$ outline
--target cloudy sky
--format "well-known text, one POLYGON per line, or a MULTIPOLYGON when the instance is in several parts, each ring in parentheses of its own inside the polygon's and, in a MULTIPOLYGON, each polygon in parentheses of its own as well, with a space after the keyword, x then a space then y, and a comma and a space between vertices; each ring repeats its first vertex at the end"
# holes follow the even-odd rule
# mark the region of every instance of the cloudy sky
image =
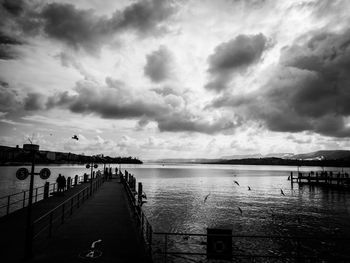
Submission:
POLYGON ((112 155, 132 155, 143 159, 204 157, 211 158, 236 154, 289 152, 299 153, 325 149, 349 149, 350 131, 350 1, 284 0, 133 0, 98 0, 56 1, 30 0, 24 1, 0 0, 0 145, 14 146, 28 143, 28 138, 39 144, 41 149, 90 154, 101 153, 112 155), (74 134, 78 135, 79 141, 71 139, 74 134))

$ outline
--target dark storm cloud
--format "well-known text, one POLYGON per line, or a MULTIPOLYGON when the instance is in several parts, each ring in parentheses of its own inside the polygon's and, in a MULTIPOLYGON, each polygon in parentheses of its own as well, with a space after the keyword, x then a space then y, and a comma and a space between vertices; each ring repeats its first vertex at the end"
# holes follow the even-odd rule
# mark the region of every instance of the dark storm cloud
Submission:
POLYGON ((21 45, 22 45, 22 42, 15 38, 8 35, 0 31, 0 61, 1 59, 6 60, 8 60, 17 58, 19 55, 15 48, 16 46, 21 45))
POLYGON ((304 43, 292 45, 281 50, 280 66, 276 68, 268 82, 259 90, 249 94, 228 98, 220 97, 213 102, 213 107, 233 106, 247 118, 262 120, 270 130, 291 132, 310 131, 329 136, 350 137, 350 130, 345 119, 350 117, 350 30, 346 30, 340 34, 328 33, 315 33, 304 43))
POLYGON ((172 55, 170 51, 164 46, 160 46, 159 49, 153 52, 146 57, 147 62, 144 68, 144 73, 154 82, 161 82, 171 77, 172 71, 172 64, 171 66, 172 59, 172 55))
POLYGON ((95 114, 104 118, 111 119, 131 119, 138 120, 137 129, 141 129, 148 125, 149 122, 156 122, 160 131, 181 132, 195 132, 211 134, 233 130, 238 124, 227 118, 222 118, 212 121, 207 120, 188 111, 184 105, 182 97, 174 94, 159 94, 153 91, 134 92, 119 81, 108 78, 106 80, 106 86, 101 87, 92 82, 86 81, 82 81, 78 83, 75 89, 76 94, 70 94, 67 92, 63 92, 49 98, 46 104, 47 109, 58 107, 69 109, 71 112, 83 114, 95 114))
POLYGON ((150 36, 155 36, 167 31, 164 22, 177 11, 172 1, 154 0, 140 1, 134 3, 122 10, 116 10, 111 17, 96 15, 92 9, 83 10, 76 7, 72 4, 62 3, 51 3, 45 4, 41 2, 5 1, 1 1, 0 14, 3 14, 3 23, 2 27, 8 28, 17 26, 16 30, 21 31, 25 34, 34 35, 42 33, 49 37, 60 41, 75 49, 83 49, 89 53, 94 54, 98 52, 101 46, 121 33, 128 31, 133 31, 139 36, 143 37, 150 36))
POLYGON ((165 21, 177 11, 171 1, 163 0, 147 0, 137 2, 125 8, 121 13, 117 13, 114 15, 113 22, 115 28, 124 30, 127 29, 132 29, 136 31, 141 35, 155 34, 155 35, 163 33, 167 31, 166 26, 162 23, 165 21))
POLYGON ((4 81, 0 79, 0 110, 1 112, 5 112, 13 110, 19 106, 19 102, 18 100, 16 91, 12 90, 7 82, 4 81))
POLYGON ((24 4, 23 5, 23 0, 2 0, 0 2, 3 8, 6 10, 10 13, 17 16, 21 13, 22 13, 24 4))
POLYGON ((41 110, 45 108, 45 105, 46 99, 42 94, 33 92, 34 93, 28 93, 25 99, 24 100, 24 109, 27 110, 33 111, 37 110, 41 110))
POLYGON ((208 72, 209 72, 211 80, 205 87, 212 90, 219 91, 225 90, 234 73, 243 73, 247 68, 256 63, 260 60, 264 50, 267 48, 267 39, 262 33, 257 35, 240 35, 235 38, 216 47, 214 53, 208 58, 209 66, 208 72))
POLYGON ((196 132, 209 134, 213 134, 226 131, 232 129, 234 129, 237 125, 232 121, 230 121, 224 118, 211 122, 197 118, 188 113, 183 113, 179 114, 175 114, 170 117, 168 116, 165 118, 162 117, 157 120, 158 124, 159 131, 180 132, 196 132))
POLYGON ((59 40, 76 49, 82 48, 88 51, 93 52, 97 50, 103 41, 110 36, 108 34, 110 30, 108 26, 108 20, 104 17, 99 17, 95 16, 92 10, 83 10, 77 9, 74 5, 70 4, 51 3, 45 6, 40 14, 42 18, 43 28, 44 32, 50 37, 59 40))
POLYGON ((153 94, 144 94, 139 96, 131 92, 129 88, 123 85, 118 81, 107 79, 106 81, 107 87, 98 87, 95 83, 87 82, 79 82, 75 90, 78 94, 74 95, 70 95, 66 93, 61 93, 58 97, 50 99, 50 104, 67 106, 72 112, 79 113, 96 113, 104 118, 126 119, 131 118, 137 118, 142 116, 146 116, 149 118, 153 118, 159 114, 159 112, 169 112, 169 106, 164 104, 153 94))

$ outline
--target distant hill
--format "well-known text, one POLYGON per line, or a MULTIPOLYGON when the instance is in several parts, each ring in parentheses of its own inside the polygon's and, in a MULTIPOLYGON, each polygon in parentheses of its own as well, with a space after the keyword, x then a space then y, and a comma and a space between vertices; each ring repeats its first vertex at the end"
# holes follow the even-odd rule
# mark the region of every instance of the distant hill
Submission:
POLYGON ((228 160, 233 159, 242 159, 259 158, 268 158, 272 157, 281 158, 290 158, 295 155, 292 153, 270 153, 265 155, 259 154, 254 154, 240 155, 222 156, 220 159, 228 160))
POLYGON ((346 150, 321 150, 323 151, 318 151, 309 153, 293 155, 293 156, 289 158, 293 159, 310 160, 335 160, 346 159, 350 159, 350 151, 346 150))
POLYGON ((219 158, 222 159, 227 160, 234 159, 239 159, 256 158, 261 158, 265 157, 261 154, 249 154, 245 155, 239 155, 223 156, 219 158))

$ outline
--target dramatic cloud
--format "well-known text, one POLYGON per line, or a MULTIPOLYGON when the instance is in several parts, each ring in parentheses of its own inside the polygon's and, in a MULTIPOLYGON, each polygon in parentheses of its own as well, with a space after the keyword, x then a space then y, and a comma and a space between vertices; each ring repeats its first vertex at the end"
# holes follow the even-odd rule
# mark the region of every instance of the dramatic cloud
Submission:
POLYGON ((21 45, 22 45, 22 42, 13 37, 9 36, 6 34, 0 31, 0 61, 1 59, 5 60, 14 59, 18 57, 18 53, 15 49, 16 46, 21 45))
POLYGON ((154 82, 161 82, 171 77, 172 71, 172 55, 170 51, 164 46, 160 46, 159 49, 146 56, 147 62, 144 68, 144 73, 154 82))
POLYGON ((24 109, 27 110, 33 111, 36 110, 40 110, 45 109, 45 105, 46 99, 42 94, 36 93, 29 93, 25 99, 24 100, 24 109))
POLYGON ((19 104, 16 92, 10 88, 8 83, 4 81, 0 80, 0 110, 1 112, 5 112, 10 111, 16 108, 19 104))
POLYGON ((176 12, 176 9, 172 2, 168 0, 148 0, 144 1, 140 1, 133 4, 123 10, 122 13, 115 13, 113 20, 115 28, 124 30, 127 29, 132 29, 142 36, 150 34, 157 35, 163 33, 167 31, 167 27, 163 23, 176 12))
POLYGON ((33 11, 30 6, 21 1, 3 1, 1 7, 1 12, 6 16, 5 23, 13 27, 15 21, 19 30, 21 30, 25 33, 38 34, 42 31, 46 36, 60 41, 77 50, 82 49, 90 53, 95 54, 99 51, 101 46, 113 39, 118 33, 122 33, 129 30, 133 31, 138 35, 142 37, 158 35, 167 31, 164 21, 174 14, 176 10, 175 6, 169 1, 155 0, 148 0, 134 3, 128 6, 122 11, 117 10, 111 17, 101 16, 96 15, 92 9, 78 9, 75 5, 71 4, 62 3, 36 4, 33 11))
POLYGON ((208 72, 209 72, 211 80, 205 87, 212 90, 219 91, 225 90, 234 73, 242 73, 250 66, 258 62, 261 58, 263 52, 267 47, 267 39, 262 33, 257 35, 240 35, 233 39, 216 47, 214 53, 208 58, 209 66, 208 72))
POLYGON ((311 131, 324 135, 340 137, 350 137, 350 131, 349 125, 350 109, 349 103, 350 97, 350 29, 339 34, 331 33, 315 33, 305 41, 282 49, 281 53, 280 66, 276 68, 267 84, 257 91, 249 94, 227 98, 222 97, 212 104, 217 107, 230 106, 241 109, 241 113, 247 117, 262 120, 271 131, 286 131, 290 132, 311 131))
POLYGON ((237 122, 238 121, 222 117, 216 120, 210 120, 201 115, 191 113, 186 108, 184 99, 180 96, 173 94, 159 94, 153 91, 134 92, 132 89, 119 81, 108 78, 106 80, 106 86, 102 87, 93 82, 85 81, 78 82, 75 90, 77 94, 69 94, 65 92, 56 95, 49 98, 46 105, 50 109, 57 107, 67 108, 74 113, 91 114, 96 114, 104 118, 113 119, 133 119, 138 120, 138 125, 137 129, 142 129, 151 121, 156 122, 160 131, 181 132, 195 132, 211 134, 232 130, 241 124, 237 122))
POLYGON ((191 116, 191 114, 176 114, 171 116, 171 118, 165 117, 167 118, 160 118, 158 121, 158 126, 160 131, 181 132, 188 131, 193 132, 197 132, 209 134, 214 134, 220 132, 222 132, 233 129, 240 125, 240 124, 235 121, 230 120, 223 118, 211 122, 201 119, 195 116, 191 116))

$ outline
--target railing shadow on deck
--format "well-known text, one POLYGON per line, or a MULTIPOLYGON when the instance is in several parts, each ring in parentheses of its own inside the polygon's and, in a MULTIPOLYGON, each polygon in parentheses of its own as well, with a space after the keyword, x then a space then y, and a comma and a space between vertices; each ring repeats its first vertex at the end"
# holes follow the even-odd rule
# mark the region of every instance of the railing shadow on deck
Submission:
POLYGON ((51 237, 53 230, 64 223, 66 219, 72 215, 74 211, 78 209, 82 203, 83 203, 98 190, 105 180, 104 176, 99 176, 92 180, 94 181, 90 184, 69 198, 59 205, 49 211, 37 219, 33 222, 31 227, 32 239, 35 240, 40 236, 45 234, 46 231, 46 237, 51 237))

